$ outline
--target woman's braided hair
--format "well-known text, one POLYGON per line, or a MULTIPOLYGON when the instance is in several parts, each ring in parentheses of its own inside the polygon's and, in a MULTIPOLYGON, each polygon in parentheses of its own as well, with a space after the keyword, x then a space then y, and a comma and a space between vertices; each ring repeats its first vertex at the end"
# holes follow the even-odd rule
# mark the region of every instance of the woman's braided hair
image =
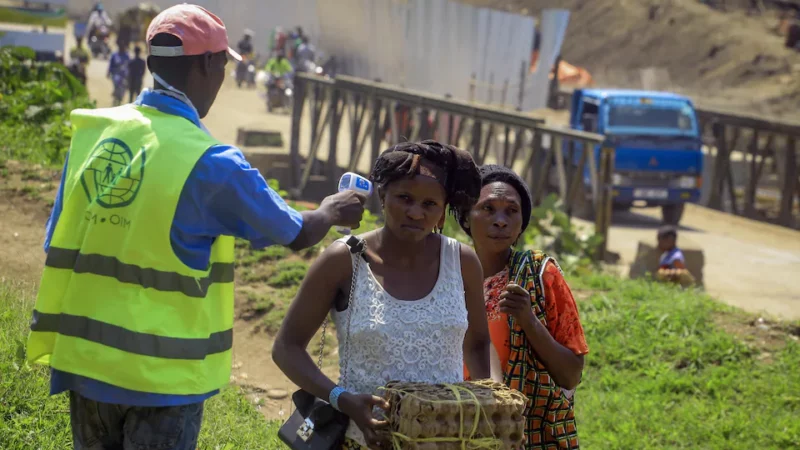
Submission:
POLYGON ((437 142, 433 140, 426 140, 418 143, 407 142, 398 144, 384 151, 379 157, 371 174, 370 179, 380 188, 384 188, 392 182, 399 179, 412 177, 419 173, 420 158, 441 169, 444 175, 444 187, 446 195, 446 201, 451 212, 462 226, 471 209, 477 201, 481 188, 481 178, 477 167, 472 157, 469 153, 454 146, 437 142))

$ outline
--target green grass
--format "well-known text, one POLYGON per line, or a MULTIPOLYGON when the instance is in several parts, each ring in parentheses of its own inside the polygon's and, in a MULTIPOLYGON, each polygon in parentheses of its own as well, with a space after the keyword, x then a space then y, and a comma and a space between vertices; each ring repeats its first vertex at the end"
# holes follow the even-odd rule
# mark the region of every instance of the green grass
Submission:
MULTIPOLYGON (((49 397, 49 371, 43 366, 30 366, 25 362, 24 351, 31 311, 33 307, 33 287, 29 285, 13 284, 0 279, 0 447, 4 450, 60 450, 72 448, 67 399, 65 394, 49 397)), ((231 386, 207 402, 199 445, 200 449, 238 450, 273 449, 283 448, 277 437, 278 423, 266 421, 239 389, 231 386)))
POLYGON ((590 347, 582 385, 578 388, 576 411, 581 438, 585 448, 622 449, 638 448, 643 449, 775 449, 800 448, 800 345, 787 336, 785 346, 774 354, 771 362, 759 362, 760 350, 717 328, 714 320, 732 320, 737 313, 701 294, 643 281, 624 281, 607 276, 591 275, 575 280, 574 287, 601 290, 580 305, 582 320, 590 347))
MULTIPOLYGON (((583 378, 576 394, 576 413, 583 449, 777 449, 800 448, 800 344, 788 334, 767 350, 758 342, 724 332, 718 324, 746 324, 744 312, 719 304, 702 293, 644 281, 622 280, 612 276, 585 270, 567 277, 573 290, 590 291, 592 295, 578 304, 590 349, 583 378)), ((47 369, 25 365, 23 354, 34 288, 0 282, 0 448, 17 450, 32 448, 53 449, 70 448, 67 406, 64 396, 48 397, 47 369)), ((269 286, 252 285, 246 297, 265 334, 275 333, 315 253, 340 237, 333 229, 314 252, 290 253, 282 249, 251 250, 245 241, 237 241, 240 281, 268 282, 269 286)), ((200 449, 281 449, 276 437, 277 423, 267 423, 237 387, 231 387, 208 402, 200 449)), ((781 328, 798 335, 800 322, 781 328)), ((360 232, 373 228, 376 223, 371 217, 360 232)))
POLYGON ((274 274, 269 278, 268 283, 270 286, 277 287, 289 287, 299 285, 308 270, 308 265, 302 261, 294 261, 291 260, 278 262, 274 274))

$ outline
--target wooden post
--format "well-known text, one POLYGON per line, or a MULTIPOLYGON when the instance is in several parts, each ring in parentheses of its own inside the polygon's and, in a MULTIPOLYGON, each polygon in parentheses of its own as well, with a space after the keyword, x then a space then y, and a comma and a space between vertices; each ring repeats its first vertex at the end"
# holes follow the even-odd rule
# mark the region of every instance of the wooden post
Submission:
POLYGON ((397 119, 398 108, 398 104, 396 101, 388 102, 387 109, 388 107, 389 120, 391 131, 390 135, 391 139, 390 145, 396 145, 399 141, 400 132, 399 128, 399 123, 397 119))
POLYGON ((597 251, 597 259, 601 261, 605 259, 608 247, 608 240, 613 204, 613 187, 612 178, 614 170, 614 148, 601 148, 600 180, 601 186, 601 191, 600 207, 596 210, 595 221, 595 232, 601 235, 603 239, 597 251))
POLYGON ((476 119, 474 122, 473 120, 471 149, 473 158, 477 161, 480 156, 481 146, 482 138, 481 140, 482 128, 482 123, 476 119))
POLYGON ((587 161, 589 168, 591 184, 593 206, 593 210, 596 211, 600 208, 600 191, 598 170, 597 166, 597 162, 595 159, 595 143, 587 141, 583 141, 581 144, 584 153, 588 153, 588 157, 587 161))
POLYGON ((534 130, 533 133, 533 137, 529 155, 522 172, 528 185, 532 190, 531 194, 533 198, 531 199, 535 206, 538 202, 538 180, 536 168, 536 162, 542 150, 541 139, 542 132, 534 130))
POLYGON ((487 157, 491 148, 494 148, 495 136, 495 131, 496 127, 494 123, 490 122, 489 121, 485 141, 483 145, 483 149, 480 153, 476 162, 479 166, 485 164, 486 157, 487 157))
POLYGON ((347 166, 349 171, 351 171, 358 165, 358 156, 360 153, 361 146, 359 145, 362 132, 362 125, 366 110, 365 101, 362 94, 351 94, 350 121, 351 139, 350 158, 347 166))
POLYGON ((555 160, 558 179, 559 196, 563 200, 565 200, 567 195, 567 188, 566 173, 564 163, 564 157, 562 143, 563 145, 563 137, 553 135, 551 138, 551 151, 555 160))
POLYGON ((749 166, 749 175, 747 180, 747 184, 745 188, 745 194, 744 215, 749 218, 755 218, 756 214, 756 210, 755 206, 756 202, 756 193, 758 184, 757 169, 757 159, 759 155, 759 129, 754 128, 749 150, 751 158, 749 166))
POLYGON ((515 128, 514 138, 515 140, 512 152, 509 159, 507 166, 513 170, 514 165, 516 161, 520 150, 524 144, 525 134, 525 128, 515 128))
MULTIPOLYGON (((542 201, 544 196, 547 191, 548 175, 550 172, 550 168, 553 163, 555 157, 555 153, 552 147, 546 150, 545 150, 543 141, 544 137, 544 133, 539 132, 535 143, 538 147, 539 152, 545 152, 545 156, 543 164, 538 169, 535 173, 535 182, 536 188, 533 196, 540 202, 542 201)), ((533 162, 534 166, 535 167, 540 158, 536 157, 533 162)), ((551 144, 553 140, 551 136, 551 144)))
POLYGON ((565 201, 568 215, 571 219, 573 211, 573 206, 577 196, 585 196, 585 191, 583 183, 583 173, 585 169, 589 153, 585 151, 582 153, 580 161, 577 167, 570 171, 569 187, 565 201))
POLYGON ((709 196, 708 205, 712 209, 722 210, 722 196, 723 182, 726 171, 726 161, 728 157, 728 146, 725 125, 716 121, 712 126, 712 130, 717 150, 715 160, 714 169, 710 185, 711 191, 709 196))
POLYGON ((796 152, 796 136, 789 136, 787 140, 784 175, 781 192, 781 206, 780 210, 779 223, 784 226, 790 227, 794 226, 793 207, 797 182, 798 172, 796 152))
MULTIPOLYGON (((311 123, 309 145, 312 145, 318 141, 318 135, 320 132, 320 121, 322 117, 322 106, 320 98, 322 96, 319 87, 316 83, 308 83, 307 88, 311 105, 311 123)), ((305 161, 306 166, 305 171, 309 173, 314 162, 311 153, 311 147, 309 147, 309 154, 305 161)), ((305 174, 298 185, 299 190, 300 189, 304 188, 305 181, 305 174)))
MULTIPOLYGON (((370 99, 372 110, 372 117, 371 121, 372 125, 372 135, 371 144, 372 156, 369 169, 370 173, 373 166, 379 155, 382 140, 380 123, 381 113, 383 104, 382 100, 373 94, 373 95, 370 99)), ((380 201, 377 195, 372 195, 368 202, 368 209, 375 214, 380 214, 381 210, 380 201)))
POLYGON ((333 85, 330 100, 332 117, 329 132, 329 145, 328 168, 328 177, 332 180, 336 180, 339 175, 339 170, 337 160, 338 137, 344 105, 343 99, 340 99, 340 90, 333 85))
POLYGON ((370 99, 372 119, 371 120, 372 127, 371 144, 371 155, 373 164, 378 157, 380 152, 380 146, 382 141, 381 132, 380 119, 382 107, 382 101, 378 97, 373 95, 370 99))
POLYGON ((306 81, 300 77, 295 77, 292 117, 290 144, 290 181, 291 185, 289 190, 298 189, 301 178, 301 158, 299 152, 301 123, 305 101, 306 89, 306 81))

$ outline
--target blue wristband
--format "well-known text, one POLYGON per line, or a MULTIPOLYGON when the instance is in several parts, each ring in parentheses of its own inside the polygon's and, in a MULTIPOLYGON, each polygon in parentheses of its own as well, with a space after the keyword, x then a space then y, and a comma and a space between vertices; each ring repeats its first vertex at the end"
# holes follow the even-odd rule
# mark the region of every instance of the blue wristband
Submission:
POLYGON ((331 391, 329 395, 329 403, 338 411, 340 411, 338 403, 340 395, 346 392, 346 390, 339 386, 335 386, 331 391))

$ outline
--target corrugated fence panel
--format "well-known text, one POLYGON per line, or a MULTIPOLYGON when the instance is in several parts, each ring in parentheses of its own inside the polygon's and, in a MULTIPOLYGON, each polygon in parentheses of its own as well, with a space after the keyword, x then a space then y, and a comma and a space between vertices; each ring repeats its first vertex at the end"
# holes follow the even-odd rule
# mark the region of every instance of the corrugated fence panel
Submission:
POLYGON ((485 93, 477 100, 486 101, 487 84, 494 73, 494 101, 499 101, 502 84, 507 78, 510 85, 518 85, 521 63, 529 63, 534 24, 532 18, 481 8, 477 8, 449 0, 317 0, 320 29, 319 46, 342 62, 342 73, 369 79, 380 79, 385 82, 444 95, 448 93, 457 98, 468 99, 471 74, 475 73, 483 88, 476 91, 485 93))
MULTIPOLYGON (((478 8, 451 0, 193 0, 220 16, 228 27, 231 44, 235 45, 246 27, 255 31, 256 50, 263 55, 267 54, 269 38, 276 25, 287 29, 300 25, 324 55, 337 57, 341 73, 369 79, 379 78, 385 82, 443 95, 448 93, 465 101, 469 97, 470 76, 475 73, 479 82, 475 100, 487 101, 489 80, 494 73, 494 103, 500 100, 500 89, 507 78, 510 86, 518 85, 521 63, 529 63, 534 26, 532 18, 484 8, 478 8)), ((138 4, 140 0, 105 0, 104 5, 112 16, 138 4)), ((71 0, 69 6, 70 13, 85 17, 95 0, 71 0)), ((173 0, 154 0, 155 5, 165 8, 177 3, 173 0)))

